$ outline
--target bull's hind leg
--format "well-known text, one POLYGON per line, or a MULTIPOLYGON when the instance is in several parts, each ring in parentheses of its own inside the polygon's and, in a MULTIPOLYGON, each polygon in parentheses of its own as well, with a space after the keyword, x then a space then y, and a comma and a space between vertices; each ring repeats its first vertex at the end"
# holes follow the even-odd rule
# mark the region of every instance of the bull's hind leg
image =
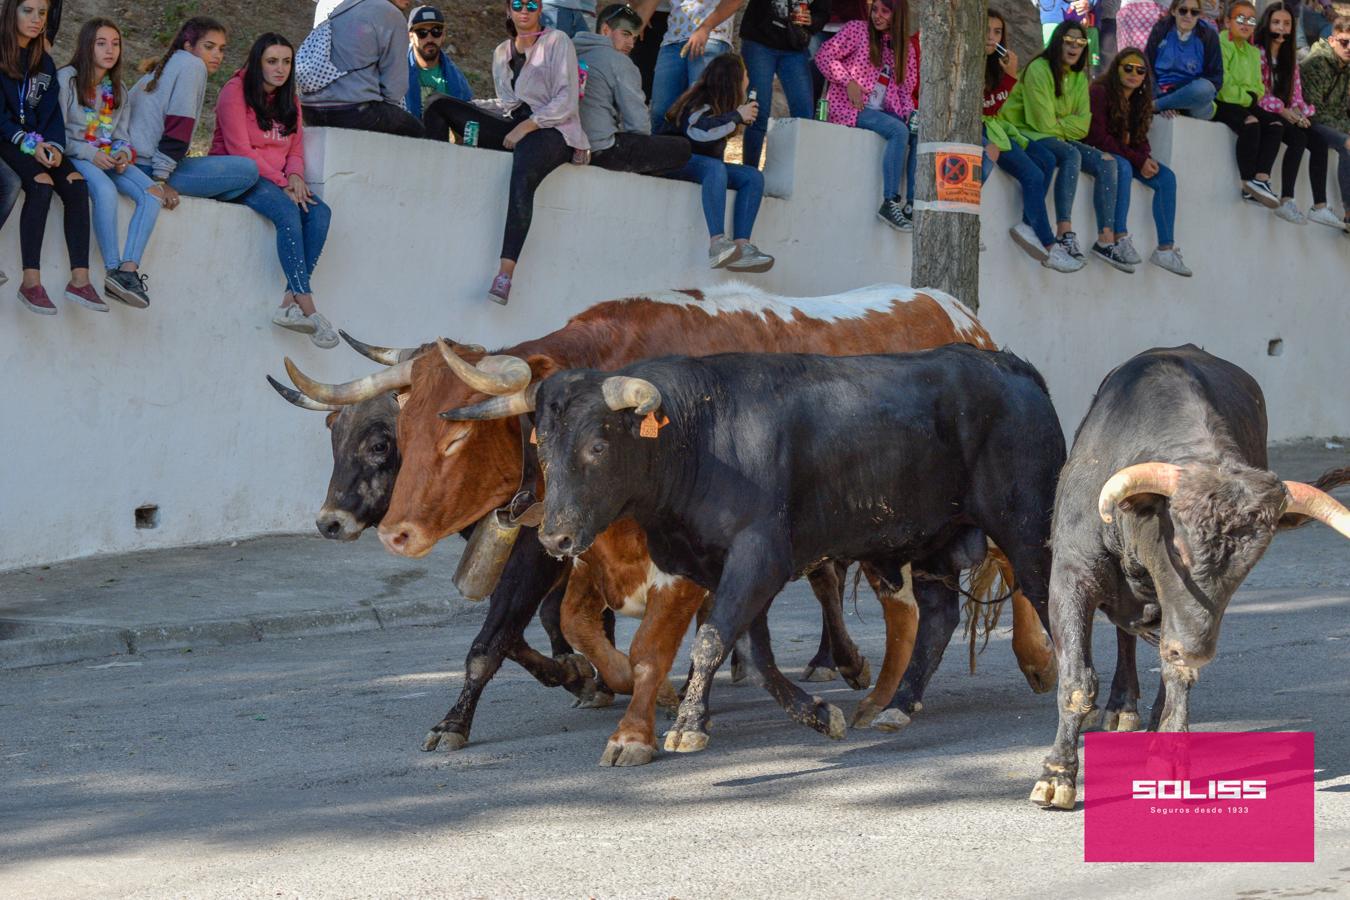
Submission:
POLYGON ((690 622, 702 603, 705 591, 683 578, 672 585, 649 590, 647 609, 632 643, 629 656, 634 674, 633 696, 623 718, 609 740, 600 760, 600 766, 634 766, 648 764, 655 754, 655 710, 664 693, 672 693, 667 677, 690 622))
POLYGON ((851 720, 851 725, 856 728, 869 727, 878 715, 891 701, 910 662, 916 641, 919 618, 918 606, 914 595, 911 568, 907 565, 901 570, 899 586, 882 579, 878 572, 868 565, 863 565, 863 572, 881 604, 886 628, 886 649, 881 669, 875 687, 860 703, 851 720))
POLYGON ((957 574, 943 564, 927 561, 929 567, 925 570, 923 562, 913 565, 913 589, 919 612, 919 619, 914 649, 898 690, 888 705, 872 722, 873 727, 883 731, 897 731, 910 724, 912 715, 921 709, 924 692, 940 664, 943 655, 960 620, 960 609, 957 592, 946 583, 957 574))
POLYGON ((607 687, 605 692, 597 691, 594 697, 579 699, 578 705, 587 708, 607 707, 613 703, 614 693, 632 693, 633 676, 628 657, 616 648, 606 633, 605 620, 606 607, 600 573, 598 567, 579 560, 574 565, 561 608, 561 624, 564 635, 593 665, 607 687))
POLYGON ((1117 661, 1108 701, 1105 706, 1105 715, 1102 728, 1106 731, 1132 732, 1140 729, 1138 706, 1140 691, 1136 663, 1137 639, 1135 635, 1117 628, 1117 661))
POLYGON ((822 629, 820 645, 816 655, 808 664, 801 680, 809 682, 828 682, 838 674, 854 689, 865 689, 871 681, 870 667, 848 633, 843 614, 843 596, 848 564, 832 561, 828 561, 808 573, 808 581, 821 607, 822 615, 822 629))
POLYGON ((1011 563, 1006 555, 994 545, 988 547, 988 564, 994 567, 1004 585, 1012 588, 1013 628, 1012 646, 1020 669, 1035 693, 1044 693, 1052 689, 1056 683, 1057 669, 1053 643, 1050 638, 1048 621, 1020 589, 1011 563))

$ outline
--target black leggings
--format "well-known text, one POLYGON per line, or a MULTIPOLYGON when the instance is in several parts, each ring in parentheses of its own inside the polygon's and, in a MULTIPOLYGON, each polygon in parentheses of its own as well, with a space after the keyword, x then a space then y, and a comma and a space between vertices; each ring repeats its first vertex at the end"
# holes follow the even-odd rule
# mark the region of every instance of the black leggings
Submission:
POLYGON ((592 152, 591 165, 611 171, 645 174, 661 174, 680 169, 688 162, 691 154, 691 146, 688 140, 678 135, 651 135, 628 132, 619 132, 614 135, 614 144, 610 148, 592 152))
POLYGON ((1237 136, 1236 153, 1240 176, 1244 181, 1252 179, 1259 173, 1269 173, 1279 151, 1283 133, 1283 120, 1278 116, 1255 107, 1247 107, 1217 101, 1214 120, 1227 125, 1237 136), (1250 117, 1256 118, 1252 123, 1245 120, 1250 117))
MULTIPOLYGON (((500 258, 514 261, 518 259, 530 226, 535 191, 549 173, 571 160, 573 151, 556 128, 542 128, 531 133, 521 140, 512 152, 513 160, 505 230, 500 258)), ((477 145, 485 149, 503 150, 505 138, 525 117, 506 118, 495 115, 473 104, 453 98, 442 98, 429 105, 423 115, 428 138, 446 140, 451 130, 462 143, 464 125, 475 120, 479 125, 477 145)))
MULTIPOLYGON (((1295 195, 1296 181, 1303 157, 1311 137, 1310 129, 1285 123, 1282 136, 1285 149, 1281 167, 1281 185, 1280 194, 1282 199, 1293 199, 1295 195)), ((1325 176, 1322 183, 1325 185, 1325 176)))
POLYGON ((24 269, 40 269, 42 244, 53 191, 61 197, 64 208, 64 229, 71 269, 88 268, 90 224, 90 205, 87 185, 66 156, 59 165, 51 168, 42 167, 33 156, 24 153, 13 144, 3 143, 0 147, 0 157, 20 178, 26 196, 20 217, 20 233, 22 264, 24 269), (38 176, 46 174, 54 184, 46 184, 37 180, 38 176))

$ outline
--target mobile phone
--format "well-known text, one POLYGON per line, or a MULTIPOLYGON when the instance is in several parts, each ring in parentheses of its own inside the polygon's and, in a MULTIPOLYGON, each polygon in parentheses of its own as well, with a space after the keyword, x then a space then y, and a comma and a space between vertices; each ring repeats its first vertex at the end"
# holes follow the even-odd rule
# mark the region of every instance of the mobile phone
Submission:
POLYGON ((996 54, 1001 58, 1006 58, 1008 54, 1008 51, 1006 47, 1000 43, 996 43, 995 49, 996 54))

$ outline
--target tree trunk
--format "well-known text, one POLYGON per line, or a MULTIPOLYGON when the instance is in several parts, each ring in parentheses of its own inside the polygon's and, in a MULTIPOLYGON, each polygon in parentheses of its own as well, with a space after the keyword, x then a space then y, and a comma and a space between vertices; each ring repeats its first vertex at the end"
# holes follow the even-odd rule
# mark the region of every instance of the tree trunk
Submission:
POLYGON ((922 45, 918 159, 911 284, 944 290, 978 312, 979 252, 978 195, 970 205, 970 196, 979 182, 978 171, 982 142, 982 91, 987 0, 918 0, 910 5, 917 12, 922 45), (938 181, 942 177, 945 199, 939 196, 938 181))

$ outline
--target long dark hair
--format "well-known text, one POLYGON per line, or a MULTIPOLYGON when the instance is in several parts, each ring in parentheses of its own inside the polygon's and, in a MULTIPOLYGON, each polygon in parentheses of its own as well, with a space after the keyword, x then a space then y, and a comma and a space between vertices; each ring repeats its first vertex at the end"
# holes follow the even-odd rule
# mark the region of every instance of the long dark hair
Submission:
MULTIPOLYGON (((94 77, 95 64, 93 57, 98 32, 104 28, 112 28, 121 40, 122 34, 117 25, 109 19, 96 17, 85 22, 78 33, 76 48, 69 63, 75 72, 76 97, 86 106, 92 109, 98 101, 96 94, 97 84, 94 77)), ((121 106, 125 98, 125 90, 122 80, 122 64, 124 53, 120 51, 117 61, 106 75, 113 87, 113 109, 121 106)))
POLYGON ((1153 115, 1153 91, 1151 70, 1142 50, 1129 46, 1119 52, 1094 83, 1107 89, 1108 131, 1128 146, 1138 146, 1146 142, 1153 115), (1132 58, 1138 60, 1145 70, 1144 82, 1127 98, 1120 71, 1123 62, 1132 58))
POLYGON ((141 65, 141 71, 153 73, 145 88, 145 93, 153 93, 157 88, 165 67, 174 54, 186 45, 195 46, 201 38, 214 30, 227 35, 227 29, 216 19, 205 16, 193 16, 182 24, 163 56, 157 60, 151 60, 141 65))
MULTIPOLYGON (((904 81, 906 69, 909 38, 910 16, 908 0, 873 0, 890 6, 892 10, 892 19, 889 33, 895 61, 894 81, 898 84, 904 81)), ((882 36, 871 23, 870 7, 867 14, 869 44, 869 57, 873 66, 878 68, 882 67, 882 36)))
POLYGON ((21 52, 17 24, 18 6, 28 0, 4 0, 3 6, 0 10, 0 72, 14 79, 23 79, 37 74, 41 71, 44 52, 45 35, 41 35, 33 40, 28 47, 30 51, 26 70, 21 67, 21 52))
POLYGON ((1292 12, 1284 2, 1276 2, 1268 6, 1262 14, 1254 34, 1254 42, 1266 54, 1271 72, 1271 93, 1286 105, 1291 102, 1296 64, 1296 50, 1295 31, 1297 26, 1292 12), (1270 28, 1273 15, 1278 12, 1284 12, 1291 17, 1291 31, 1285 37, 1277 57, 1271 51, 1275 37, 1270 28))
POLYGON ((293 134, 297 127, 297 114, 294 62, 294 48, 288 39, 279 33, 269 32, 259 36, 251 46, 243 72, 243 92, 245 101, 254 114, 259 128, 266 132, 275 124, 283 135, 293 134), (285 83, 271 93, 267 92, 262 70, 262 60, 267 49, 276 46, 283 46, 292 51, 293 57, 291 71, 285 83))
MULTIPOLYGON (((1062 51, 1065 34, 1071 30, 1076 31, 1086 41, 1088 33, 1080 23, 1072 21, 1065 21, 1057 25, 1044 49, 1028 63, 1028 67, 1037 60, 1045 59, 1051 71, 1054 85, 1055 97, 1062 96, 1062 51)), ((1080 72, 1086 67, 1089 49, 1085 46, 1078 62, 1071 67, 1071 71, 1080 72)))
POLYGON ((672 123, 677 123, 685 110, 708 106, 712 115, 722 115, 741 106, 745 99, 742 87, 746 72, 745 64, 739 54, 727 53, 712 60, 697 81, 674 102, 665 117, 672 123))
MULTIPOLYGON (((984 81, 986 94, 991 94, 996 91, 1002 79, 1003 71, 998 53, 994 52, 987 55, 984 81)), ((992 7, 987 10, 987 20, 999 20, 1003 30, 1005 46, 1008 39, 1007 34, 1007 21, 1005 15, 992 7)))

